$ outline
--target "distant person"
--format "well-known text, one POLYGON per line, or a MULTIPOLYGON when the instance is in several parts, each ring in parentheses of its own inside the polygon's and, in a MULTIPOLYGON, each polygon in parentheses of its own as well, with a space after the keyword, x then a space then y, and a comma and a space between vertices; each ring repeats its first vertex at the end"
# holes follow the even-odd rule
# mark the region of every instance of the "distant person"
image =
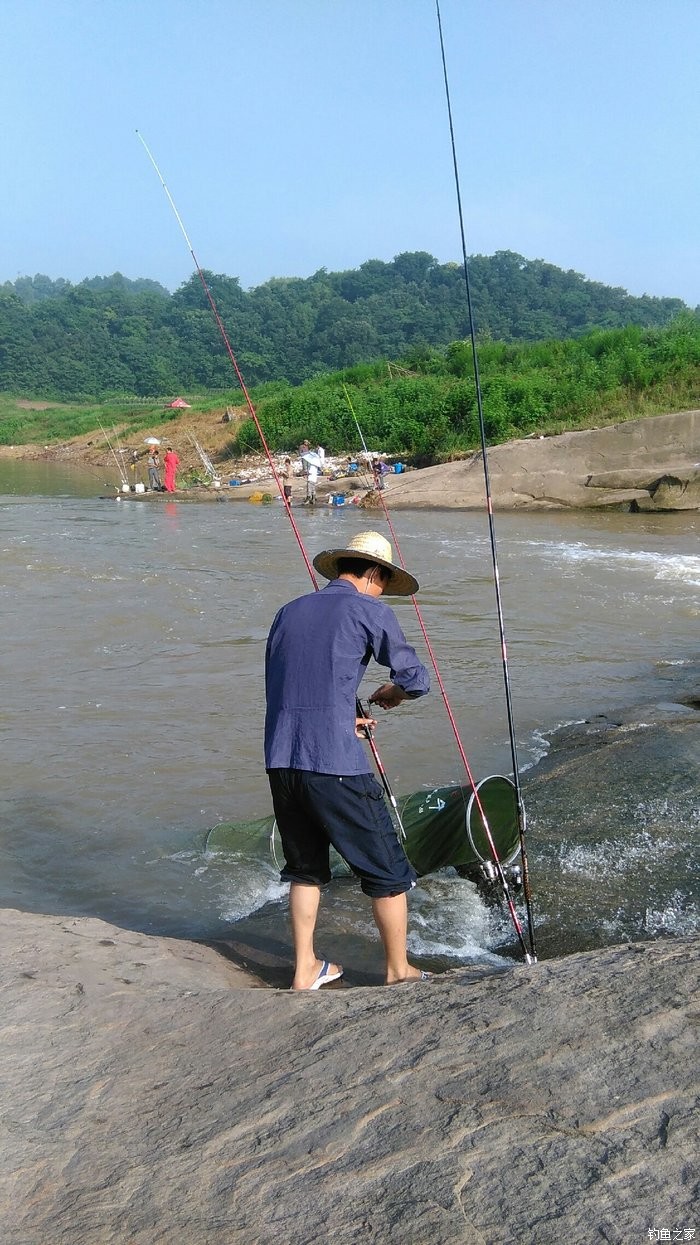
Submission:
POLYGON ((291 502, 292 494, 292 485, 291 481, 293 477, 293 471, 290 457, 286 457, 280 475, 283 481, 283 486, 284 496, 287 502, 291 502))
POLYGON ((165 475, 164 484, 164 489, 171 493, 175 492, 176 486, 176 471, 180 463, 179 455, 168 445, 164 458, 165 475))
POLYGON ((163 491, 160 475, 160 460, 158 448, 156 446, 152 446, 149 451, 148 462, 148 475, 150 488, 154 491, 163 491))
POLYGON ((307 468, 306 483, 306 493, 305 504, 314 506, 316 502, 316 492, 319 473, 319 468, 313 462, 308 464, 307 468))

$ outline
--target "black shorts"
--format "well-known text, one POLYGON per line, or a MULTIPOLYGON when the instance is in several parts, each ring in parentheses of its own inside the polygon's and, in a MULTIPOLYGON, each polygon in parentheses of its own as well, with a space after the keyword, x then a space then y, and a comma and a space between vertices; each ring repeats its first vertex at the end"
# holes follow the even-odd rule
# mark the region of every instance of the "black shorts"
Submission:
POLYGON ((383 898, 407 892, 415 885, 417 875, 400 844, 385 802, 382 788, 371 774, 340 776, 290 769, 273 769, 268 771, 274 810, 285 856, 285 866, 281 874, 282 879, 310 885, 322 885, 330 881, 329 848, 331 844, 360 879, 363 892, 373 898, 383 898))

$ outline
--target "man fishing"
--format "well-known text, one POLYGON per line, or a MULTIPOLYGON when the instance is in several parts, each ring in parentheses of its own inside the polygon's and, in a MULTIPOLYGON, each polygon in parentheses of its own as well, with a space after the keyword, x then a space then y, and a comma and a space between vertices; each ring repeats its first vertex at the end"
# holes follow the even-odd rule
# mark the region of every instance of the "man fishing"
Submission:
POLYGON ((325 588, 292 601, 278 612, 269 634, 266 652, 266 685, 265 762, 285 858, 281 877, 290 882, 289 907, 295 958, 293 990, 314 990, 342 976, 343 966, 318 958, 314 949, 314 935, 322 886, 330 880, 329 849, 331 843, 360 879, 363 892, 369 896, 385 953, 387 985, 427 977, 407 960, 407 892, 415 885, 416 875, 397 838, 379 783, 373 777, 360 739, 377 724, 374 719, 356 717, 356 692, 371 657, 390 670, 391 678, 372 694, 369 701, 386 710, 429 692, 429 674, 405 638, 392 609, 378 599, 385 594, 411 595, 419 589, 414 577, 394 563, 391 544, 377 532, 359 532, 345 548, 323 551, 313 560, 315 569, 330 581, 325 588))

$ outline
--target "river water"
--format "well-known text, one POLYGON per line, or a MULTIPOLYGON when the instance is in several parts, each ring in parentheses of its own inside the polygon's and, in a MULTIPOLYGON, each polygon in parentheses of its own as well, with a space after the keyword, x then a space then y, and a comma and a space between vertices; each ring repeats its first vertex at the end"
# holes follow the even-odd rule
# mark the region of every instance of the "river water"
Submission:
MULTIPOLYGON (((100 499, 97 478, 52 464, 0 463, 1 614, 5 662, 0 726, 2 731, 0 849, 2 853, 1 904, 30 910, 95 915, 130 928, 199 938, 226 938, 239 947, 265 949, 271 964, 285 954, 284 893, 268 856, 243 845, 235 857, 213 856, 203 848, 207 830, 221 821, 244 821, 268 814, 269 798, 261 755, 264 644, 271 618, 282 603, 311 587, 282 506, 100 499)), ((697 657, 700 613, 699 516, 551 513, 497 516, 496 522, 520 767, 534 767, 558 725, 663 696, 666 672, 697 657)), ((510 770, 500 656, 485 515, 447 512, 400 512, 396 524, 406 563, 421 582, 420 604, 475 776, 510 770)), ((472 886, 448 873, 422 881, 412 899, 412 951, 431 964, 490 962, 510 949, 512 931, 500 912, 485 907, 472 886)), ((464 776, 441 699, 437 694, 382 717, 377 741, 396 792, 463 780, 464 776)), ((561 947, 550 934, 546 953, 634 937, 691 932, 700 925, 696 873, 685 869, 686 844, 664 902, 641 892, 634 912, 617 921, 619 893, 605 900, 598 939, 562 931, 561 947)), ((337 883, 324 904, 322 950, 337 956, 348 938, 371 977, 379 962, 367 906, 354 883, 337 883)), ((309 552, 344 544, 355 531, 382 521, 347 508, 298 509, 296 515, 309 552)), ((601 867, 585 856, 586 829, 610 794, 593 782, 556 855, 570 889, 572 873, 601 867)), ((530 860, 538 923, 556 920, 549 899, 537 909, 538 868, 548 869, 546 896, 552 893, 552 835, 542 822, 531 825, 530 860)), ((411 602, 393 601, 404 630, 424 654, 411 602)), ((614 850, 620 894, 626 887, 624 842, 614 850)), ((630 844, 630 869, 636 867, 640 849, 630 844)), ((365 692, 384 676, 368 674, 365 692)))

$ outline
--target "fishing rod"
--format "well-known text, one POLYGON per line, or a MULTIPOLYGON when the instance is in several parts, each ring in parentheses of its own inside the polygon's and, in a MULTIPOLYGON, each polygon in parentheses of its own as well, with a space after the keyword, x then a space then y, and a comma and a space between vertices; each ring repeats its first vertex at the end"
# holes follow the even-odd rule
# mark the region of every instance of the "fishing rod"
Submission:
POLYGON ((346 384, 343 382, 343 389, 360 438, 365 456, 368 461, 371 457, 361 428, 353 407, 346 384))
POLYGON ((98 423, 101 430, 114 459, 123 485, 128 485, 129 483, 128 478, 123 463, 119 458, 101 422, 98 419, 98 423))
MULTIPOLYGON (((136 132, 161 183, 185 240, 201 283, 241 389, 250 415, 256 428, 301 553, 315 591, 319 591, 319 584, 291 508, 290 502, 284 491, 283 482, 278 472, 256 410, 244 381, 242 374, 215 301, 175 203, 152 153, 141 133, 136 132)), ((396 818, 401 838, 405 840, 406 834, 395 797, 392 790, 375 741, 372 728, 365 724, 363 731, 369 746, 383 786, 396 818)), ((368 718, 358 697, 356 697, 356 715, 364 719, 368 718)))
POLYGON ((519 770, 502 600, 487 446, 476 336, 466 244, 463 209, 448 74, 439 0, 435 1, 451 146, 453 167, 460 231, 464 279, 468 312, 472 362, 475 384, 491 552, 501 650, 501 658, 513 775, 516 796, 518 829, 522 862, 523 888, 527 914, 529 938, 533 961, 536 959, 533 912, 525 838, 525 816, 519 770))
POLYGON ((219 478, 219 474, 216 470, 210 457, 192 433, 188 430, 187 435, 191 443, 195 449, 206 472, 210 477, 213 482, 219 478))
MULTIPOLYGON (((534 948, 528 949, 507 880, 480 796, 478 785, 474 778, 447 692, 416 596, 412 593, 411 598, 420 628, 437 681, 461 759, 473 792, 473 798, 479 813, 498 881, 526 962, 530 964, 535 957, 534 948)), ((407 569, 401 548, 383 493, 379 492, 380 501, 401 566, 407 569)), ((346 386, 344 386, 345 395, 364 446, 364 438, 346 386)), ((521 805, 518 801, 518 823, 520 816, 521 805)))
POLYGON ((374 472, 371 466, 375 457, 368 449, 362 430, 358 421, 345 382, 342 387, 357 429, 363 449, 364 461, 364 469, 361 473, 366 480, 373 480, 374 476, 374 472), (372 476, 368 475, 372 469, 372 476))
MULTIPOLYGON (((405 842, 407 837, 398 805, 373 737, 372 728, 367 725, 362 728, 366 738, 369 743, 378 772, 387 797, 391 805, 398 828, 400 841, 405 842)), ((360 699, 356 696, 356 708, 358 717, 367 719, 370 715, 364 708, 360 699)))

